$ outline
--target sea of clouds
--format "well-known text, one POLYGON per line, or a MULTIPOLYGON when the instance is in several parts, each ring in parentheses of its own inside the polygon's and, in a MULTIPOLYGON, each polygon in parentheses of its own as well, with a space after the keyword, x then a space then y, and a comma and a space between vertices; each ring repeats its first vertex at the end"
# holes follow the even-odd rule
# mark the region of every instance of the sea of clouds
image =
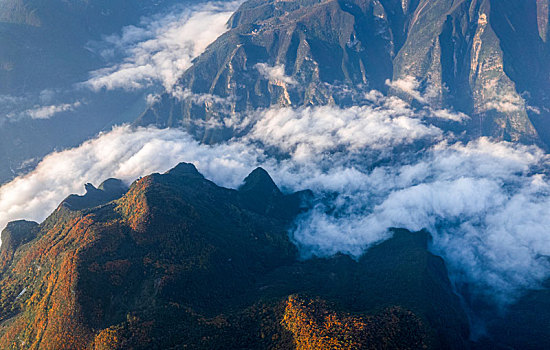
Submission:
POLYGON ((546 173, 549 158, 540 148, 480 138, 466 143, 416 117, 411 108, 401 104, 397 110, 395 101, 386 101, 381 104, 343 109, 335 107, 283 108, 263 111, 255 118, 248 135, 215 145, 202 145, 182 130, 172 129, 117 127, 75 148, 50 154, 30 173, 0 187, 0 227, 11 220, 24 218, 41 221, 70 193, 83 193, 83 184, 89 182, 97 184, 110 177, 120 178, 129 183, 139 177, 155 172, 164 172, 182 161, 194 163, 206 177, 223 186, 236 188, 250 171, 259 166, 265 167, 284 190, 291 191, 309 188, 317 194, 318 203, 311 211, 298 218, 290 235, 305 256, 328 256, 341 252, 357 258, 372 245, 391 238, 391 226, 417 231, 427 229, 433 236, 432 251, 444 257, 455 281, 466 282, 501 303, 512 302, 524 289, 535 288, 550 275, 550 234, 550 185, 546 173))

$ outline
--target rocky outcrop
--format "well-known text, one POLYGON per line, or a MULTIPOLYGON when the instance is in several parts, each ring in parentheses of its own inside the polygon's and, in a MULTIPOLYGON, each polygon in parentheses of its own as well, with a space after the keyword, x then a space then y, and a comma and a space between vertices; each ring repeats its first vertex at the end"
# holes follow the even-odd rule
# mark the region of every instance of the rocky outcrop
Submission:
POLYGON ((24 220, 10 222, 2 232, 1 235, 0 258, 0 271, 3 271, 5 267, 10 264, 16 250, 22 245, 29 242, 35 238, 38 231, 38 223, 24 220))
POLYGON ((67 197, 61 204, 72 210, 81 210, 96 207, 102 204, 105 204, 121 197, 125 194, 128 188, 121 180, 115 179, 108 179, 101 184, 98 188, 89 183, 85 185, 86 192, 83 196, 73 194, 67 197))

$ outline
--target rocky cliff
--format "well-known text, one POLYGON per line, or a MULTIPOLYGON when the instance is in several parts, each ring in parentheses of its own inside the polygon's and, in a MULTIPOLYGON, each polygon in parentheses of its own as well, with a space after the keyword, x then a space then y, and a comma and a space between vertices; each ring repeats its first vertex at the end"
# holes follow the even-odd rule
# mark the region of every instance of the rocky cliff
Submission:
POLYGON ((239 119, 239 115, 248 111, 275 106, 346 105, 363 103, 364 92, 374 89, 401 97, 416 104, 427 104, 461 111, 473 117, 463 128, 471 136, 488 135, 500 139, 548 144, 550 133, 545 121, 550 114, 550 47, 547 39, 548 25, 548 0, 402 0, 342 0, 256 1, 252 0, 244 3, 230 21, 230 29, 208 48, 183 76, 175 93, 165 94, 136 121, 141 125, 155 124, 164 127, 184 125, 205 142, 216 142, 234 135, 234 130, 223 123, 224 118, 239 119))

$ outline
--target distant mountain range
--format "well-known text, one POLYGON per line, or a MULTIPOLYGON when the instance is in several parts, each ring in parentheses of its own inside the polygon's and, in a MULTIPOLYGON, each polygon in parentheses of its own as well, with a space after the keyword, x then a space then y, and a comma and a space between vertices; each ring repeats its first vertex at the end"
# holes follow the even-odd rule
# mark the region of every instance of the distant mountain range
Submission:
POLYGON ((185 128, 206 144, 229 139, 237 133, 234 124, 223 125, 226 118, 239 122, 245 114, 260 108, 283 106, 299 107, 331 104, 342 106, 365 103, 365 94, 374 89, 390 96, 395 95, 418 106, 428 106, 461 112, 471 117, 466 123, 446 127, 469 138, 487 135, 498 139, 533 143, 548 149, 550 134, 546 121, 550 114, 550 46, 548 42, 549 0, 454 1, 386 0, 322 1, 246 1, 229 21, 230 30, 212 44, 183 75, 176 86, 148 106, 145 97, 151 90, 87 91, 76 86, 88 79, 92 71, 106 67, 106 59, 88 45, 131 25, 139 25, 140 18, 168 11, 173 6, 191 6, 202 2, 169 0, 163 1, 68 1, 2 0, 0 4, 0 140, 0 184, 29 171, 49 152, 74 146, 115 124, 133 122, 137 125, 185 128), (63 113, 64 118, 33 117, 19 118, 21 114, 37 113, 63 113))
POLYGON ((548 40, 549 13, 547 0, 436 0, 345 0, 257 1, 251 0, 242 5, 230 21, 231 29, 210 46, 183 76, 179 85, 184 93, 177 96, 167 94, 140 117, 138 125, 186 126, 205 142, 216 142, 232 135, 232 131, 225 128, 204 127, 199 121, 219 122, 229 116, 235 118, 246 111, 273 106, 308 106, 329 104, 348 105, 361 102, 364 93, 375 89, 387 94, 399 96, 414 103, 443 107, 463 112, 472 117, 463 129, 471 138, 485 135, 504 140, 534 142, 547 147, 550 141, 550 130, 546 121, 550 114, 550 47, 548 40))

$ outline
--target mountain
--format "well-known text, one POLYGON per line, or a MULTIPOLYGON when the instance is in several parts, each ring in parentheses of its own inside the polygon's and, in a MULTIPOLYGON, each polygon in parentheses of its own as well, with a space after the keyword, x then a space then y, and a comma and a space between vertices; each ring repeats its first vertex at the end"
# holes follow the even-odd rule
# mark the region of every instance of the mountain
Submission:
POLYGON ((456 293, 443 260, 429 251, 430 233, 391 229, 393 237, 372 247, 356 259, 340 254, 324 258, 303 256, 308 252, 298 250, 288 233, 294 222, 312 206, 312 193, 308 190, 289 194, 282 193, 265 170, 258 168, 249 175, 238 190, 220 187, 203 177, 192 164, 183 163, 164 174, 154 174, 139 179, 126 191, 117 180, 110 179, 97 189, 88 185, 85 196, 69 196, 43 223, 12 221, 2 233, 0 252, 0 348, 68 349, 83 348, 106 349, 196 348, 223 349, 300 349, 323 348, 348 349, 507 349, 512 348, 541 349, 550 339, 546 320, 550 319, 548 288, 529 291, 505 310, 456 293))
POLYGON ((444 262, 427 251, 429 234, 395 230, 393 238, 371 249, 357 261, 343 255, 327 258, 301 259, 287 232, 294 218, 306 209, 310 191, 282 194, 264 170, 256 169, 238 190, 222 188, 207 180, 190 164, 183 163, 164 174, 154 174, 136 181, 123 196, 113 201, 95 201, 96 207, 79 209, 67 204, 77 199, 71 196, 42 224, 21 221, 10 223, 2 233, 0 289, 0 347, 5 348, 69 349, 82 348, 108 349, 147 348, 232 348, 301 349, 330 345, 336 348, 386 348, 390 349, 463 348, 468 344, 468 320, 448 279, 444 262), (268 206, 256 206, 263 200, 268 206))
POLYGON ((367 103, 364 94, 374 88, 389 96, 396 95, 416 105, 461 111, 473 118, 450 129, 471 138, 486 134, 499 139, 535 143, 546 148, 550 141, 550 129, 545 122, 550 113, 550 46, 548 42, 549 0, 402 0, 347 0, 245 1, 229 22, 230 29, 210 46, 183 75, 176 87, 150 106, 145 99, 150 90, 91 91, 78 84, 90 78, 90 73, 110 65, 93 44, 130 26, 139 26, 142 18, 170 12, 173 6, 190 7, 202 2, 193 0, 91 1, 0 0, 0 183, 4 183, 33 169, 42 158, 53 151, 75 146, 117 124, 133 122, 137 125, 183 126, 203 142, 212 143, 228 139, 240 132, 223 124, 227 116, 239 122, 245 113, 262 108, 285 106, 299 107, 329 104, 343 106, 367 103))
POLYGON ((374 89, 390 95, 397 95, 412 102, 461 111, 473 117, 463 128, 471 138, 486 135, 501 139, 549 145, 550 131, 545 121, 550 115, 550 47, 548 40, 549 16, 547 0, 329 0, 271 1, 249 0, 230 19, 231 29, 210 46, 184 74, 179 83, 181 95, 165 94, 136 121, 137 125, 185 126, 205 142, 217 142, 233 135, 231 127, 211 127, 216 121, 219 125, 227 117, 237 118, 246 111, 273 106, 306 106, 330 104, 345 106, 361 102, 364 92, 374 89))

